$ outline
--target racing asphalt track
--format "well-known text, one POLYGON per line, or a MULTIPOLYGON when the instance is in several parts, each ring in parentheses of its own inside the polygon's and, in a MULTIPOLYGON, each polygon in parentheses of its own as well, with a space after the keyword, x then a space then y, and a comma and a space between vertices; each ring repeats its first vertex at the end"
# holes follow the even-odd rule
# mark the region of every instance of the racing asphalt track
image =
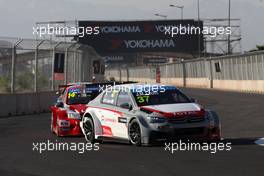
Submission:
MULTIPOLYGON (((125 176, 146 175, 151 176, 182 175, 193 175, 198 176, 217 175, 221 176, 230 175, 234 176, 241 175, 264 175, 264 147, 254 144, 254 140, 264 136, 264 95, 228 92, 212 90, 198 89, 182 89, 189 95, 199 100, 199 103, 209 108, 217 111, 221 118, 222 122, 223 135, 226 142, 232 142, 232 151, 218 151, 215 155, 205 151, 176 151, 174 154, 164 151, 164 145, 151 147, 135 147, 127 144, 111 143, 106 143, 100 144, 100 151, 87 151, 83 154, 79 154, 75 151, 65 151, 55 152, 47 151, 41 154, 32 150, 34 142, 56 141, 57 137, 49 132, 49 126, 50 114, 46 114, 5 118, 0 119, 0 176, 65 176, 69 175, 76 176, 115 176, 120 175, 125 176)), ((69 142, 84 142, 83 137, 67 138, 59 138, 58 141, 69 142)))

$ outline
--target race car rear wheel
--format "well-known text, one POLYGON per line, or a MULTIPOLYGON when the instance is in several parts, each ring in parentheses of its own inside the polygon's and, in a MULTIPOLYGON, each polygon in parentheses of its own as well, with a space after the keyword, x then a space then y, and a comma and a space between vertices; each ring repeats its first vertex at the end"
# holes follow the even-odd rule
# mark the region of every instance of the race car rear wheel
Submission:
POLYGON ((134 145, 140 146, 141 144, 141 133, 140 126, 136 119, 134 119, 134 121, 133 119, 129 125, 129 136, 130 142, 134 145))
POLYGON ((84 136, 85 134, 85 139, 89 142, 94 143, 95 141, 94 127, 93 122, 91 118, 87 118, 83 123, 83 128, 85 133, 84 136))
POLYGON ((217 114, 215 114, 217 113, 213 111, 209 111, 209 113, 211 117, 213 122, 213 126, 210 128, 208 133, 207 140, 209 142, 217 142, 221 141, 221 125, 220 120, 217 114))

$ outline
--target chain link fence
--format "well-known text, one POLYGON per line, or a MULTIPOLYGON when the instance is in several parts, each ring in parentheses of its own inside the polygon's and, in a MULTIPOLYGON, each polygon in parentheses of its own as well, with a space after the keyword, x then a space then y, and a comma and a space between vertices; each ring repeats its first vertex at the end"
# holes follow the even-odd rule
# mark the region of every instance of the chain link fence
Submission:
POLYGON ((94 74, 93 69, 93 61, 102 61, 101 57, 97 54, 93 48, 73 42, 57 42, 49 40, 20 39, 14 38, 8 38, 0 37, 0 93, 10 93, 16 92, 20 93, 25 92, 33 92, 54 90, 60 84, 65 84, 70 82, 91 81, 92 76, 96 76, 98 80, 104 78, 101 72, 94 74), (56 53, 62 53, 64 56, 64 73, 56 77, 56 73, 54 73, 54 61, 56 53))

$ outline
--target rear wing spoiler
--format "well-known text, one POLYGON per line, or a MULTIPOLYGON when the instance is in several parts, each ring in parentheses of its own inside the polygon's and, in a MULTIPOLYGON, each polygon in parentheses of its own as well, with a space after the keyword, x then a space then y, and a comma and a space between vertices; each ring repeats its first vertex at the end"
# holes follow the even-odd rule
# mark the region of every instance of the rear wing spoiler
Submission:
POLYGON ((115 85, 128 84, 134 84, 139 82, 128 81, 124 82, 118 82, 114 81, 116 82, 108 82, 96 83, 86 84, 87 87, 91 87, 89 86, 93 87, 107 85, 111 85, 111 86, 115 85))

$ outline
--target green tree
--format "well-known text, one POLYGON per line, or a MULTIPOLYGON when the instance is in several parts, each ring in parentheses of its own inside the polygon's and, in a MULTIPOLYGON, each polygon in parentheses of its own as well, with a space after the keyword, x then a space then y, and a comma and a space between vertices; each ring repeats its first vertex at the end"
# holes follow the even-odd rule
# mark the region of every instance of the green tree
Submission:
POLYGON ((20 74, 16 77, 16 83, 17 91, 19 91, 32 90, 33 88, 33 86, 34 74, 28 71, 25 72, 20 74))
POLYGON ((264 50, 264 45, 256 45, 256 48, 255 49, 251 49, 249 52, 259 51, 264 50))
POLYGON ((264 45, 258 45, 256 46, 257 50, 264 50, 264 45))

